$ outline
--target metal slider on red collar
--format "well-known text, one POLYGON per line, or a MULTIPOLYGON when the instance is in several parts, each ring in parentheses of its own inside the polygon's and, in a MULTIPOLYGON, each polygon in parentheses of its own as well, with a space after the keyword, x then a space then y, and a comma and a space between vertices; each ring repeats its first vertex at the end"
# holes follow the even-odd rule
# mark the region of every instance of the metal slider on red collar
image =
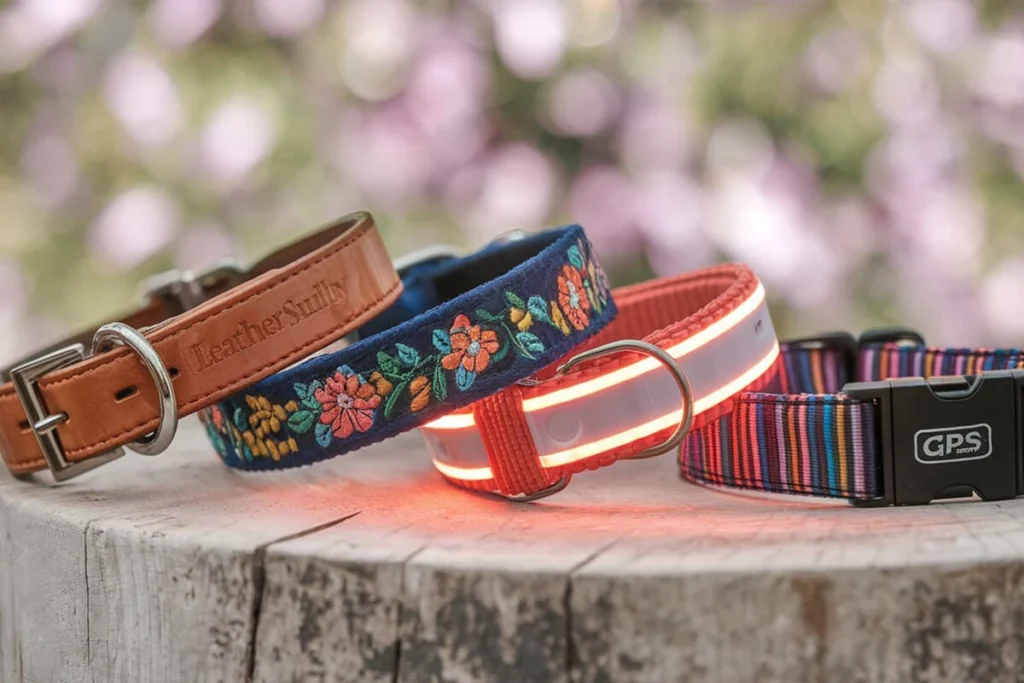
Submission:
POLYGON ((724 410, 739 392, 771 380, 779 349, 762 285, 750 269, 741 265, 725 265, 616 290, 612 295, 620 311, 616 321, 554 372, 548 371, 477 403, 464 412, 450 414, 421 427, 437 470, 455 485, 516 500, 535 500, 563 489, 574 473, 624 460, 661 454, 678 446, 692 428, 699 429, 724 410))

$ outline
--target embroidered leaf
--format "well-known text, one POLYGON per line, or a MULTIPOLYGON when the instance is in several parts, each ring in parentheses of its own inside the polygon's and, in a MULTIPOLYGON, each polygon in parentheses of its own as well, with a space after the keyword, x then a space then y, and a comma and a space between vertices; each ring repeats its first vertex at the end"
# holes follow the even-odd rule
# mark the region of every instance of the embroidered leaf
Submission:
POLYGON ((475 311, 475 315, 482 320, 487 321, 491 321, 496 319, 500 316, 496 316, 481 308, 475 311))
POLYGON ((419 363, 420 359, 419 353, 414 349, 404 344, 398 343, 396 347, 399 359, 402 364, 407 367, 414 367, 419 363))
POLYGON ((377 360, 380 371, 386 374, 397 374, 401 372, 401 367, 397 359, 383 351, 379 351, 377 354, 377 360))
POLYGON ((468 390, 472 385, 475 379, 477 373, 467 371, 463 365, 460 365, 456 374, 456 381, 458 388, 462 391, 468 390))
POLYGON ((321 405, 314 395, 311 394, 302 400, 302 405, 312 410, 317 411, 323 410, 321 405))
POLYGON ((337 372, 341 373, 344 376, 348 376, 354 374, 356 374, 352 368, 345 363, 337 368, 337 372))
POLYGON ((408 381, 402 381, 397 385, 392 393, 388 397, 385 403, 384 410, 384 418, 390 418, 398 399, 408 384, 408 381))
POLYGON ((590 302, 595 311, 600 312, 601 306, 589 279, 584 281, 584 286, 590 302))
POLYGON ((303 434, 308 432, 312 427, 316 418, 316 414, 312 411, 308 410, 298 410, 290 415, 287 422, 289 429, 296 434, 303 434))
POLYGON ((326 447, 330 444, 332 437, 330 426, 321 422, 317 422, 315 429, 315 438, 318 444, 322 447, 326 447))
POLYGON ((568 256, 570 263, 578 269, 582 269, 584 265, 584 261, 582 255, 578 246, 574 245, 568 249, 568 256))
POLYGON ((526 308, 526 304, 519 296, 514 293, 510 291, 506 291, 505 296, 509 304, 515 307, 522 309, 526 308))
POLYGON ((234 412, 233 419, 235 426, 238 430, 243 431, 248 428, 247 420, 245 412, 241 407, 237 407, 234 412))
POLYGON ((445 401, 447 397, 447 377, 442 366, 438 363, 434 369, 432 385, 433 391, 439 401, 445 401))
POLYGON ((527 307, 534 319, 543 322, 550 322, 550 318, 547 312, 547 305, 544 299, 539 296, 532 296, 529 300, 527 307))
POLYGON ((299 383, 294 383, 294 390, 301 401, 313 393, 305 384, 299 383))
POLYGON ((545 349, 543 342, 535 335, 529 332, 519 332, 516 337, 522 347, 531 354, 536 354, 543 353, 545 349))
POLYGON ((490 358, 492 362, 498 362, 502 360, 506 356, 511 344, 505 342, 499 349, 496 353, 492 354, 490 358))
POLYGON ((441 330, 435 329, 433 332, 432 339, 434 347, 440 352, 446 354, 451 352, 450 340, 448 335, 441 330))

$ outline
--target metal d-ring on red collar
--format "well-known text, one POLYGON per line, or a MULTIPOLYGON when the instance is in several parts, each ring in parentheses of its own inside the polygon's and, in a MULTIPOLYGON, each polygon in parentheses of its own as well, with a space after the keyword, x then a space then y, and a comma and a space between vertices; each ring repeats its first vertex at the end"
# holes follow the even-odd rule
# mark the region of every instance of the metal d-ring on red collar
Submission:
POLYGON ((422 427, 435 466, 452 484, 517 500, 534 500, 564 489, 573 473, 612 464, 619 460, 656 455, 677 447, 691 428, 699 429, 730 409, 732 397, 773 380, 780 348, 770 317, 762 284, 747 266, 730 264, 614 290, 619 317, 560 367, 476 403, 464 412, 449 414, 422 427))

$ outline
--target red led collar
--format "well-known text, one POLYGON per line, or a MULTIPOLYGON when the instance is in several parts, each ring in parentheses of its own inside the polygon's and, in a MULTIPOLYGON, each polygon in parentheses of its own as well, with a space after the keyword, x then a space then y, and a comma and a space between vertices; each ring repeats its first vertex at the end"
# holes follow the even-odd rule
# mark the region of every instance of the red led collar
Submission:
POLYGON ((548 369, 534 380, 518 384, 467 409, 435 420, 422 428, 435 466, 449 481, 461 487, 531 500, 563 489, 572 474, 629 459, 665 452, 679 444, 690 426, 697 430, 730 408, 732 397, 769 379, 779 354, 779 346, 767 307, 764 288, 750 269, 741 265, 725 265, 616 290, 614 296, 620 315, 607 329, 584 345, 568 364, 571 372, 548 369), (657 348, 624 349, 624 340, 639 339, 657 348))

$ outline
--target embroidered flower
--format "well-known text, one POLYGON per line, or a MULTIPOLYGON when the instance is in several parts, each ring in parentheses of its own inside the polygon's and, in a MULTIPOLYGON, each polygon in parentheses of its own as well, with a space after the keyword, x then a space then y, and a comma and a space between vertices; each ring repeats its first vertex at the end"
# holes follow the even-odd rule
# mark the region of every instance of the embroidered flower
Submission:
POLYGON ((510 312, 510 318, 511 322, 517 325, 518 330, 524 332, 529 330, 533 323, 533 316, 529 311, 525 311, 521 308, 511 307, 510 312))
POLYGON ((279 460, 282 456, 299 451, 295 438, 274 438, 281 432, 283 424, 287 421, 289 413, 295 412, 299 406, 293 400, 284 405, 273 404, 264 396, 247 395, 245 399, 250 411, 246 420, 249 428, 239 433, 239 438, 254 454, 279 460))
POLYGON ((340 371, 327 378, 324 386, 315 390, 315 399, 321 404, 322 410, 319 421, 329 427, 336 438, 347 438, 355 432, 365 432, 371 428, 374 422, 374 412, 381 402, 381 398, 374 384, 363 382, 357 374, 353 373, 344 374, 340 371))
POLYGON ((563 265, 562 273, 558 278, 558 298, 560 306, 568 320, 576 330, 584 330, 590 322, 588 312, 591 306, 589 299, 585 292, 582 277, 579 271, 570 265, 563 265))
POLYGON ((558 307, 555 302, 551 302, 551 313, 550 317, 553 325, 562 331, 563 335, 569 335, 571 331, 562 312, 558 307))
POLYGON ((375 386, 379 396, 388 396, 394 388, 394 384, 387 379, 378 371, 373 371, 369 378, 369 382, 375 386))
POLYGON ((409 386, 409 392, 412 397, 411 408, 412 412, 418 412, 429 405, 432 386, 430 382, 425 376, 420 376, 413 379, 409 386))
POLYGON ((476 374, 484 371, 488 366, 491 355, 500 350, 496 332, 492 330, 482 330, 480 326, 472 326, 468 317, 460 313, 455 319, 449 333, 449 341, 452 352, 442 358, 442 366, 447 370, 452 371, 458 369, 460 365, 468 372, 476 374))

